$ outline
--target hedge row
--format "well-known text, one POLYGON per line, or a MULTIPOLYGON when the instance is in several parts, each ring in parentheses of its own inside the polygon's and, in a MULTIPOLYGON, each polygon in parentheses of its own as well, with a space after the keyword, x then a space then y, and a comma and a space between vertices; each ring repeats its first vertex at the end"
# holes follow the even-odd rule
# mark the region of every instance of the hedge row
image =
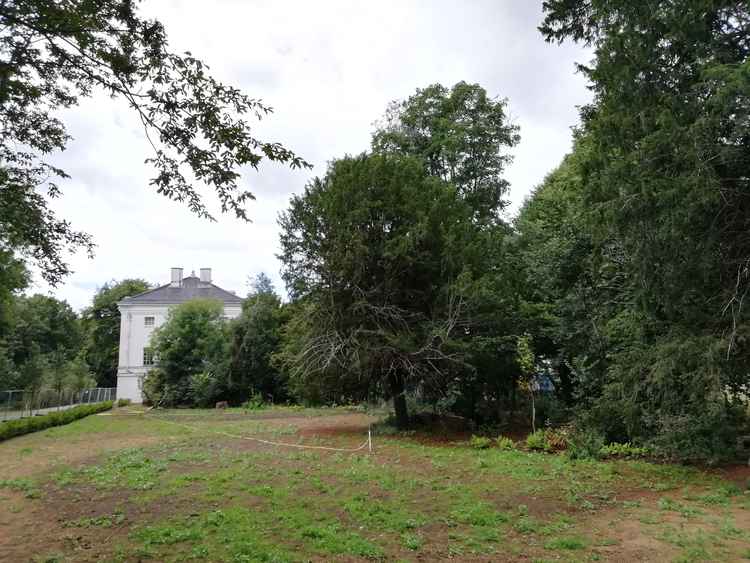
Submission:
POLYGON ((38 431, 48 428, 67 424, 89 415, 111 409, 113 405, 113 401, 106 401, 104 402, 77 406, 72 408, 43 415, 3 422, 0 422, 0 441, 14 437, 38 431))

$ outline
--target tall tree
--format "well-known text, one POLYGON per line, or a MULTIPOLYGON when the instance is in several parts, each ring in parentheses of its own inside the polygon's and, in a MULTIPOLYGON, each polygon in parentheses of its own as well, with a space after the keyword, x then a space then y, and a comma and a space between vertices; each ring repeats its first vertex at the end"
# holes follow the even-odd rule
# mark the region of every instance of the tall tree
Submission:
POLYGON ((267 274, 261 272, 249 281, 250 291, 249 297, 256 296, 261 294, 276 295, 276 292, 272 281, 267 274))
POLYGON ((116 383, 119 355, 120 327, 120 314, 117 303, 126 297, 140 293, 149 289, 149 285, 146 281, 138 279, 128 279, 118 282, 114 281, 106 283, 97 291, 90 307, 82 312, 82 321, 85 332, 84 357, 99 385, 106 387, 113 387, 116 383))
POLYGON ((740 299, 750 275, 747 227, 750 198, 750 104, 747 93, 750 88, 750 10, 746 2, 693 0, 635 3, 622 0, 610 2, 556 0, 545 2, 546 18, 541 28, 548 41, 574 39, 596 47, 596 56, 590 65, 581 68, 591 82, 596 100, 582 111, 584 134, 591 140, 582 169, 586 202, 597 214, 600 235, 609 236, 614 231, 631 260, 631 273, 638 278, 639 300, 654 316, 671 323, 726 325, 721 313, 726 304, 740 312, 740 299))
POLYGON ((29 297, 23 296, 14 298, 11 302, 9 318, 11 319, 4 338, 0 342, 0 388, 27 389, 34 392, 38 391, 44 383, 56 378, 58 382, 64 378, 64 366, 80 353, 82 340, 80 322, 76 314, 66 302, 45 295, 34 295, 29 297))
POLYGON ((272 360, 280 345, 282 330, 288 319, 288 309, 283 306, 280 299, 274 290, 270 278, 261 272, 255 279, 252 292, 243 303, 241 315, 231 323, 231 359, 229 369, 228 396, 241 400, 245 399, 253 393, 260 393, 265 401, 280 402, 289 397, 284 374, 272 360))
POLYGON ((223 305, 220 301, 207 299, 193 299, 171 309, 166 322, 153 333, 151 343, 157 364, 147 375, 144 382, 144 393, 149 401, 165 406, 180 405, 206 406, 226 393, 226 371, 228 359, 228 343, 227 326, 223 319, 223 305))
POLYGON ((408 387, 429 386, 447 374, 454 359, 444 345, 457 328, 463 301, 453 290, 463 269, 462 245, 471 210, 456 194, 454 186, 427 174, 420 159, 395 155, 362 155, 333 161, 325 177, 312 180, 301 196, 293 196, 289 210, 281 215, 282 276, 293 295, 307 301, 311 329, 293 360, 303 376, 313 380, 342 368, 358 380, 361 389, 381 392, 393 399, 397 422, 402 427, 408 423, 405 393, 408 387))
MULTIPOLYGON (((508 181, 502 176, 512 157, 507 153, 520 139, 517 126, 508 120, 506 100, 490 97, 481 85, 459 82, 450 88, 437 84, 420 89, 406 100, 391 104, 373 136, 372 145, 374 153, 410 155, 420 160, 428 173, 454 185, 461 200, 468 206, 473 227, 462 249, 465 271, 461 283, 465 314, 464 325, 453 343, 456 350, 467 362, 460 377, 455 377, 449 394, 454 398, 453 408, 462 414, 483 422, 495 422, 513 402, 513 389, 519 372, 515 358, 516 338, 524 332, 519 323, 517 292, 520 274, 510 242, 511 230, 500 215, 507 203, 508 181)), ((446 396, 439 401, 446 405, 446 396)))
POLYGON ((407 154, 417 157, 425 163, 428 173, 455 185, 460 196, 464 198, 473 209, 475 219, 481 221, 493 221, 499 218, 498 212, 506 205, 504 199, 509 185, 502 174, 511 157, 502 151, 513 146, 519 141, 518 127, 509 123, 506 111, 506 100, 490 98, 485 89, 477 84, 468 84, 462 81, 449 88, 437 83, 420 90, 406 100, 392 103, 373 136, 372 145, 374 152, 407 154))
POLYGON ((595 95, 593 103, 582 109, 580 135, 586 149, 577 148, 581 186, 581 214, 596 251, 590 272, 605 282, 592 287, 600 323, 596 326, 606 357, 590 414, 611 435, 654 442, 668 455, 706 459, 725 454, 732 449, 743 395, 740 390, 747 386, 750 324, 744 297, 749 286, 750 160, 750 9, 746 2, 693 0, 654 2, 548 0, 544 4, 546 15, 541 31, 549 41, 577 40, 595 48, 595 57, 582 68, 595 95))
POLYGON ((258 119, 272 111, 268 105, 212 78, 203 63, 189 53, 177 54, 169 51, 164 27, 159 21, 145 19, 139 15, 136 1, 114 0, 51 2, 47 0, 10 0, 0 3, 0 123, 3 131, 0 147, 0 251, 12 251, 34 260, 47 280, 54 284, 69 272, 64 251, 81 247, 93 251, 91 236, 74 230, 68 222, 55 216, 48 201, 61 193, 56 179, 68 178, 65 172, 46 160, 49 153, 64 149, 70 138, 59 116, 61 110, 78 104, 81 99, 99 91, 121 99, 136 113, 155 152, 147 162, 156 169, 151 184, 158 193, 185 204, 201 217, 212 217, 193 181, 210 186, 218 197, 222 212, 228 211, 246 220, 245 203, 254 196, 239 185, 241 167, 257 167, 264 158, 297 167, 306 166, 305 161, 280 144, 259 139, 252 130, 248 116, 258 119))
POLYGON ((45 295, 37 294, 29 297, 20 297, 15 300, 13 316, 14 324, 12 331, 7 340, 13 361, 17 365, 22 365, 38 354, 44 356, 58 355, 64 361, 73 359, 80 351, 82 340, 81 327, 77 316, 68 303, 45 295))

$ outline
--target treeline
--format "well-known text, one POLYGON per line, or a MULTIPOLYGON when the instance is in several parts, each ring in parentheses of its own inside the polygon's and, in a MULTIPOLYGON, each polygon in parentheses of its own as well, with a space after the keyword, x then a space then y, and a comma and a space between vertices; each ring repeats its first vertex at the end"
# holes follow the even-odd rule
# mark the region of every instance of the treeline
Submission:
POLYGON ((7 254, 0 254, 6 273, 13 272, 12 283, 6 283, 0 296, 0 392, 11 390, 22 390, 34 397, 44 392, 52 399, 72 394, 88 387, 115 387, 118 359, 120 317, 116 302, 126 296, 135 294, 150 288, 143 280, 127 280, 105 284, 95 295, 91 305, 78 314, 66 302, 50 296, 38 294, 28 296, 21 293, 29 284, 29 276, 22 262, 7 254))
POLYGON ((323 177, 313 179, 280 218, 282 275, 292 300, 271 362, 289 394, 300 400, 327 402, 382 397, 393 401, 398 424, 409 424, 410 401, 466 416, 484 424, 503 423, 537 392, 540 373, 554 381, 554 400, 541 405, 540 420, 573 421, 580 432, 609 441, 632 441, 672 459, 711 460, 735 457, 747 425, 749 325, 745 299, 750 284, 750 61, 750 14, 746 3, 689 0, 667 3, 549 1, 540 30, 548 42, 575 40, 593 47, 593 59, 579 70, 589 79, 595 99, 582 109, 572 153, 535 189, 513 221, 503 213, 507 188, 502 172, 519 134, 507 120, 504 100, 491 99, 479 85, 431 86, 391 106, 374 133, 370 152, 334 160, 323 177))
MULTIPOLYGON (((507 118, 507 103, 474 84, 432 85, 391 106, 376 127, 369 152, 333 160, 322 177, 313 178, 280 217, 282 275, 290 301, 283 303, 265 278, 258 281, 237 320, 224 322, 220 304, 198 301, 178 307, 153 337, 158 364, 145 381, 146 396, 157 404, 210 405, 214 400, 335 403, 382 399, 392 401, 397 424, 407 426, 418 409, 457 414, 490 427, 531 421, 533 403, 537 424, 573 423, 580 440, 634 442, 670 459, 713 461, 737 456, 740 436, 747 435, 749 325, 745 299, 750 285, 750 11, 744 2, 690 0, 653 2, 547 0, 541 32, 549 42, 573 40, 593 47, 593 59, 579 69, 589 80, 595 99, 582 109, 572 152, 531 194, 516 217, 508 217, 504 171, 520 132, 507 118), (547 380, 555 391, 540 394, 547 380)), ((84 356, 100 380, 116 362, 109 331, 84 356)))
POLYGON ((213 300, 195 299, 175 307, 170 311, 167 321, 153 333, 150 343, 158 364, 146 376, 143 389, 146 401, 156 406, 188 405, 201 407, 212 406, 219 401, 229 401, 232 405, 275 403, 301 400, 276 360, 284 330, 292 313, 293 305, 283 304, 268 277, 263 272, 253 280, 249 294, 243 302, 241 315, 237 319, 225 320, 222 302, 213 300))

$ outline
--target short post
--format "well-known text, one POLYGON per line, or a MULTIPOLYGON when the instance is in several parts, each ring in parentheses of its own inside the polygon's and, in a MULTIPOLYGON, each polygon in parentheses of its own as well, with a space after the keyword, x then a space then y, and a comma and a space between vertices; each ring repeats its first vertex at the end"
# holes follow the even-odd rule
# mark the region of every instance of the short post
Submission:
POLYGON ((371 426, 368 426, 368 447, 369 453, 372 453, 372 445, 371 430, 371 426))

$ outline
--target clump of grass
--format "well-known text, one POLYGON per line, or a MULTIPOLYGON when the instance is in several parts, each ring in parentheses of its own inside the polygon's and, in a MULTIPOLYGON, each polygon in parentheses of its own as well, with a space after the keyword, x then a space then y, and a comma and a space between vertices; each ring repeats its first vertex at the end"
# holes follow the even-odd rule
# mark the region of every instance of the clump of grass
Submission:
POLYGON ((558 537, 560 538, 555 538, 548 541, 544 544, 544 548, 550 550, 576 550, 585 549, 587 544, 584 539, 577 537, 558 537))
POLYGON ((457 521, 465 524, 469 524, 473 526, 496 526, 500 524, 508 522, 509 518, 506 514, 498 511, 493 507, 487 503, 481 502, 476 502, 476 500, 468 498, 451 512, 450 516, 457 521))
POLYGON ((14 479, 0 480, 0 489, 5 488, 19 492, 23 492, 25 497, 31 499, 38 498, 42 495, 37 488, 35 483, 29 479, 18 478, 14 479))
POLYGON ((530 450, 535 451, 551 451, 551 446, 547 438, 546 432, 543 430, 538 430, 532 433, 527 436, 526 441, 526 445, 530 450))
POLYGON ((659 500, 658 505, 661 510, 677 512, 683 516, 688 518, 703 514, 701 510, 678 502, 668 497, 664 497, 659 500))
POLYGON ((104 464, 86 468, 80 474, 102 488, 107 488, 124 485, 137 490, 149 490, 155 486, 161 473, 167 470, 167 465, 165 461, 156 459, 148 455, 141 449, 125 449, 110 457, 104 464))
POLYGON ((475 449, 489 449, 492 445, 492 440, 488 437, 472 435, 469 441, 469 446, 475 449))
POLYGON ((123 523, 125 519, 125 515, 119 512, 113 513, 115 514, 95 517, 85 517, 70 521, 63 524, 66 527, 72 527, 89 528, 93 527, 100 528, 109 528, 123 523))
POLYGON ((502 450, 513 450, 516 448, 515 443, 511 438, 504 436, 499 436, 496 441, 497 446, 502 450))
POLYGON ((356 495, 344 503, 344 510, 359 524, 371 529, 400 531, 404 532, 419 527, 424 523, 424 519, 412 513, 405 510, 402 506, 395 502, 376 499, 372 499, 367 495, 356 495))
POLYGON ((402 536, 402 542, 404 546, 411 550, 416 551, 422 548, 423 543, 423 539, 420 535, 413 533, 403 533, 402 536))
POLYGON ((629 442, 621 443, 614 442, 602 446, 599 451, 599 456, 602 458, 618 457, 625 458, 637 458, 647 456, 649 452, 648 448, 635 446, 629 442))

